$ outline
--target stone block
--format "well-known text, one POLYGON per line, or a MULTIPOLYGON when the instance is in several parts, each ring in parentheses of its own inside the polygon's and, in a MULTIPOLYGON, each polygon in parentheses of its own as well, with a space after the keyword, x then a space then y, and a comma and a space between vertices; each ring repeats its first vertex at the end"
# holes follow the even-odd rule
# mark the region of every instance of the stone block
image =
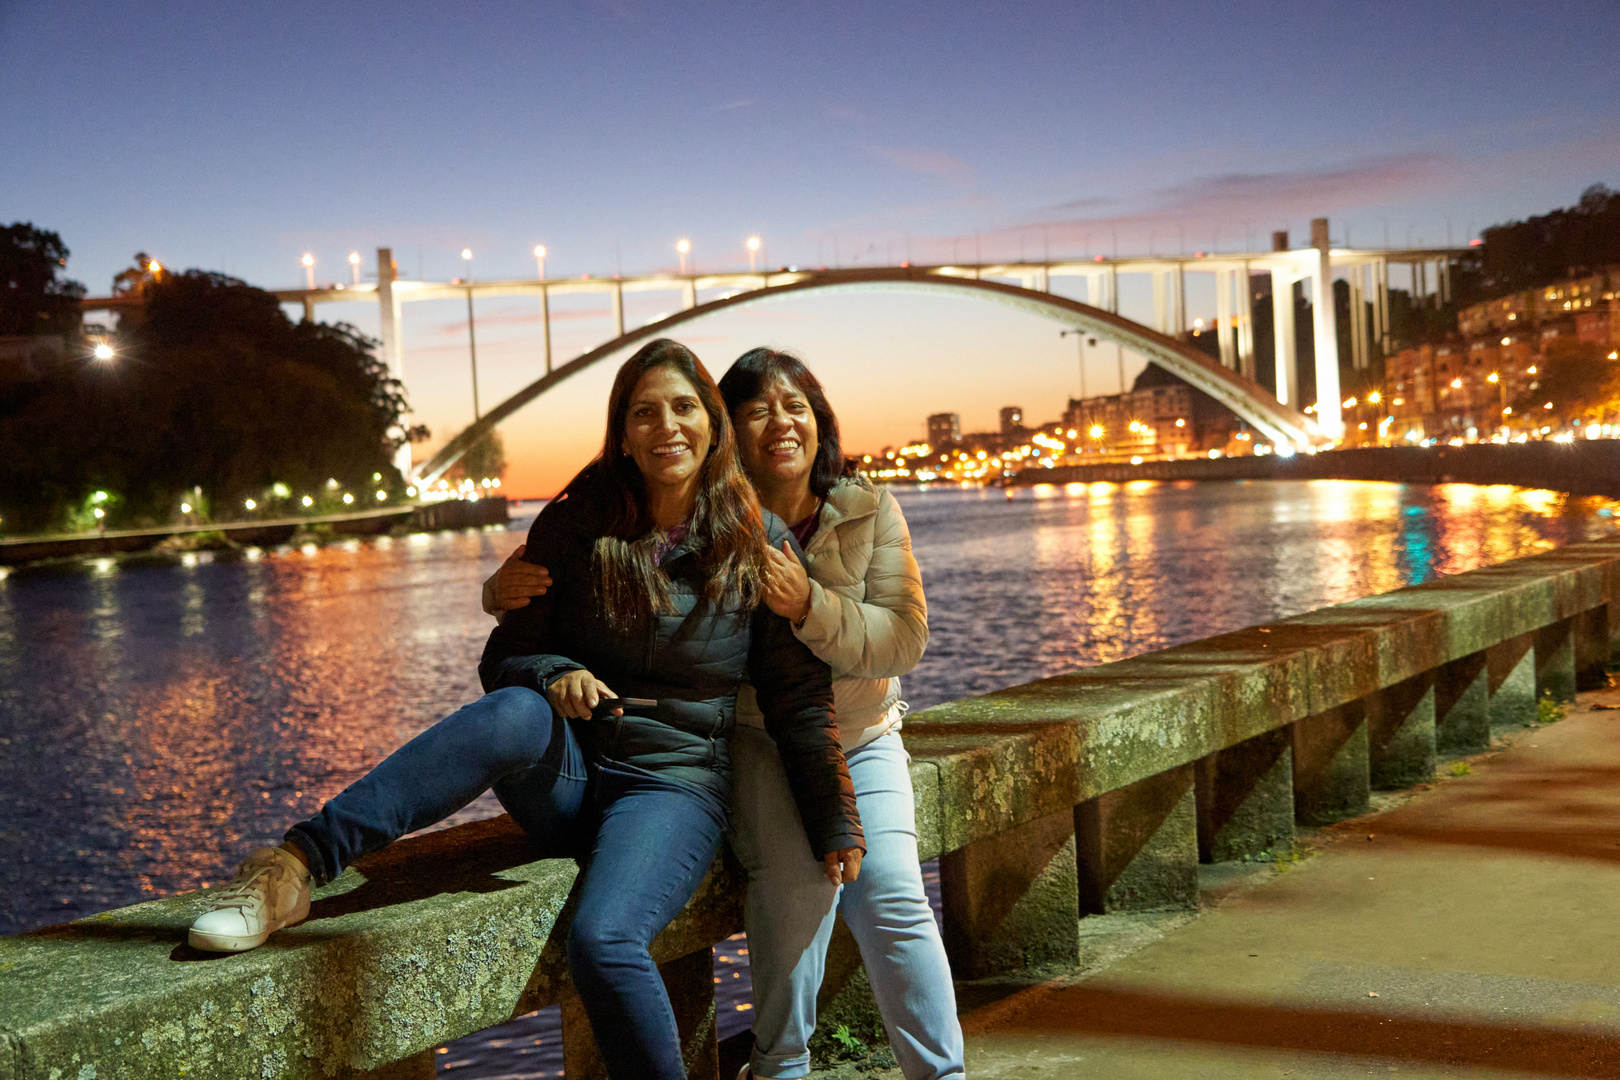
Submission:
POLYGON ((1488 710, 1491 730, 1498 731, 1527 726, 1535 722, 1537 716, 1534 635, 1526 634, 1501 643, 1487 651, 1489 701, 1488 710))
POLYGON ((434 1080, 437 1073, 437 1063, 435 1050, 430 1048, 419 1053, 371 1070, 352 1072, 339 1072, 331 1080, 434 1080))
POLYGON ((1608 685, 1607 672, 1610 656, 1609 607, 1605 604, 1576 615, 1572 623, 1576 689, 1581 690, 1603 689, 1608 685))
POLYGON ((1326 824, 1364 813, 1369 804, 1368 741, 1364 701, 1360 700, 1294 723, 1292 737, 1294 794, 1296 821, 1308 825, 1326 824))
POLYGON ((1198 906, 1197 859, 1197 816, 1194 765, 1189 763, 1076 805, 1074 815, 1080 912, 1088 914, 1198 906))
MULTIPOLYGON (((674 1010, 687 1075, 694 1080, 718 1080, 718 1050, 714 994, 713 949, 705 948, 659 966, 659 971, 674 1010)), ((563 1032, 564 1074, 571 1080, 607 1080, 608 1074, 604 1066, 583 1005, 577 996, 564 1001, 561 1008, 563 1032)))
POLYGON ((1436 749, 1440 754, 1453 755, 1479 752, 1489 748, 1491 723, 1487 651, 1463 657, 1441 667, 1436 677, 1436 749))
POLYGON ((1573 701, 1577 690, 1573 619, 1567 619, 1539 628, 1534 635, 1534 649, 1536 657, 1536 687, 1538 697, 1550 695, 1553 700, 1560 702, 1573 701))
POLYGON ((939 860, 944 942, 953 972, 958 978, 973 979, 1026 969, 1075 967, 1079 960, 1078 923, 1080 912, 1076 883, 1075 815, 1072 809, 1032 821, 999 836, 982 840, 943 855, 939 860))
POLYGON ((1435 772, 1436 750, 1436 712, 1435 673, 1431 670, 1369 696, 1366 703, 1369 783, 1372 788, 1385 790, 1409 787, 1432 779, 1435 772))
POLYGON ((1261 735, 1211 755, 1196 764, 1197 835, 1200 861, 1210 863, 1257 857, 1263 854, 1289 854, 1294 848, 1294 817, 1291 734, 1287 728, 1261 735))
POLYGON ((1608 623, 1610 638, 1610 661, 1611 667, 1620 667, 1620 595, 1610 600, 1608 623))

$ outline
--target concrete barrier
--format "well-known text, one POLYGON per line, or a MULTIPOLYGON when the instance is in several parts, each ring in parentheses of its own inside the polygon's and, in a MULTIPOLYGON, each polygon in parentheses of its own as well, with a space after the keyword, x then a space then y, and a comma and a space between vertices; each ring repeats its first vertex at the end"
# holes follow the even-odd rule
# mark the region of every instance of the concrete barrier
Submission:
MULTIPOLYGON (((1599 684, 1620 643, 1620 535, 920 711, 907 720, 922 858, 940 857, 946 945, 959 978, 1064 970, 1079 963, 1079 921, 1089 913, 1197 905, 1197 861, 1287 854, 1296 822, 1333 821, 1365 810, 1370 789, 1419 782, 1432 774, 1436 753, 1485 746, 1492 728, 1533 716, 1537 697, 1599 684)), ((430 1077, 434 1046, 551 1002, 564 1002, 565 1062, 571 1079, 599 1075, 593 1044, 569 985, 562 951, 575 868, 568 860, 544 859, 504 817, 401 842, 361 863, 319 893, 309 921, 245 955, 209 958, 184 945, 185 929, 208 895, 187 893, 0 941, 0 1080, 108 1080, 151 1077, 430 1077)), ((720 861, 690 905, 654 944, 677 1010, 693 1076, 716 1075, 711 945, 740 929, 741 874, 720 861)), ((849 948, 836 948, 823 991, 824 1016, 860 1014, 864 980, 849 948)))

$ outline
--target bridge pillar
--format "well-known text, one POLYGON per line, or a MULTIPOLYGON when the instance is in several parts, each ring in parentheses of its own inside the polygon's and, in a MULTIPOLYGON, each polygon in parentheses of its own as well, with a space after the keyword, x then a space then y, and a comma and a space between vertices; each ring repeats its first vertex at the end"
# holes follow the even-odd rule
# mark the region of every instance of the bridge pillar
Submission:
POLYGON ((683 310, 689 310, 697 306, 697 291, 695 279, 689 277, 685 283, 683 289, 683 310))
POLYGON ((1374 287, 1376 295, 1376 330, 1381 356, 1389 356, 1391 349, 1389 315, 1388 268, 1387 259, 1380 257, 1374 262, 1374 287))
POLYGON ((1313 825, 1327 824, 1364 813, 1368 809, 1370 796, 1368 731, 1365 700, 1357 700, 1324 713, 1297 721, 1293 726, 1293 763, 1296 819, 1302 824, 1313 825))
POLYGON ((1236 311, 1238 334, 1237 350, 1239 371, 1250 379, 1257 379, 1253 323, 1253 281, 1249 265, 1246 261, 1238 273, 1236 301, 1236 311))
POLYGON ((1367 326, 1363 283, 1365 275, 1365 266, 1356 266, 1348 273, 1349 295, 1349 314, 1351 325, 1352 366, 1357 370, 1364 370, 1368 367, 1367 326))
POLYGON ((1216 328, 1219 360, 1224 367, 1231 368, 1235 367, 1235 356, 1231 307, 1232 273, 1223 269, 1215 271, 1216 295, 1216 328))
POLYGON ((1295 326, 1294 284, 1298 279, 1293 269, 1274 266, 1271 271, 1276 395, 1282 404, 1300 408, 1298 384, 1295 326))
POLYGON ((1312 221, 1312 242, 1318 254, 1316 271, 1313 277, 1313 312, 1316 385, 1317 390, 1316 417, 1325 435, 1336 438, 1343 434, 1336 320, 1327 218, 1319 218, 1312 221))
POLYGON ((615 331, 615 337, 622 337, 625 332, 623 305, 623 295, 622 282, 616 282, 611 297, 612 315, 615 331))
MULTIPOLYGON (((390 248, 379 247, 377 251, 377 294, 379 306, 379 334, 382 356, 389 374, 394 379, 404 383, 401 299, 394 289, 397 271, 390 248)), ((403 477, 411 478, 411 452, 408 440, 396 450, 393 464, 403 477)))
POLYGON ((1185 274, 1184 265, 1178 261, 1169 279, 1170 293, 1170 305, 1171 335, 1180 339, 1186 335, 1187 329, 1185 294, 1185 274))

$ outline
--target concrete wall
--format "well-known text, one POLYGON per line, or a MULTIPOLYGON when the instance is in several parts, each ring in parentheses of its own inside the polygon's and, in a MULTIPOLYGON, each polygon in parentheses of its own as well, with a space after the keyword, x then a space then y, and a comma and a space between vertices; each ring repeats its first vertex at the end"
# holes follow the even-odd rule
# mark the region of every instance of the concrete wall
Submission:
MULTIPOLYGON (((1197 860, 1277 856, 1292 849, 1294 824, 1333 821, 1365 810, 1370 789, 1416 783, 1432 775, 1436 754, 1485 747, 1493 729, 1533 717, 1538 694, 1563 697, 1600 682, 1620 640, 1620 535, 922 711, 907 720, 922 858, 940 857, 947 946, 958 978, 1063 970, 1079 963, 1079 921, 1090 913, 1197 905, 1197 860)), ((537 860, 520 832, 504 817, 402 842, 365 860, 318 894, 310 920, 251 953, 208 959, 184 946, 185 928, 208 901, 205 893, 184 894, 0 941, 0 1080, 106 1080, 165 1075, 296 1080, 344 1076, 432 1076, 432 1047, 550 1002, 564 1002, 565 1055, 572 1080, 598 1074, 591 1036, 573 999, 562 954, 575 870, 571 861, 537 860)), ((654 948, 676 1002, 694 1076, 715 1076, 711 945, 740 928, 741 874, 723 860, 654 948)), ((841 1015, 859 1015, 864 982, 848 949, 831 962, 823 998, 841 1015)))

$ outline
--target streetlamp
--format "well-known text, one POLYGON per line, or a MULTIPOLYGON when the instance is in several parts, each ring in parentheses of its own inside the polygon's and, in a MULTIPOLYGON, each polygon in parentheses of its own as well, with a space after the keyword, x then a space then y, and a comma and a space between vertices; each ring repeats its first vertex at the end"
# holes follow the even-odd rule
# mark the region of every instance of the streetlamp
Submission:
POLYGON ((545 281, 545 265, 546 249, 544 245, 535 245, 533 253, 537 260, 538 277, 541 283, 540 302, 543 330, 543 353, 546 373, 550 374, 552 370, 552 361, 551 338, 549 324, 549 293, 545 281))
POLYGON ((747 238, 746 245, 749 252, 750 268, 750 273, 756 272, 756 261, 761 242, 759 237, 757 235, 747 238))
POLYGON ((314 290, 313 266, 315 265, 315 259, 311 253, 306 252, 302 257, 301 261, 306 271, 306 276, 307 288, 312 291, 314 290))
POLYGON ((1072 334, 1076 336, 1079 354, 1080 401, 1086 400, 1085 373, 1085 340, 1086 330, 1079 328, 1060 331, 1060 339, 1072 334))
POLYGON ((474 320, 473 292, 470 265, 473 256, 470 249, 464 248, 460 254, 466 265, 464 276, 469 326, 469 346, 473 402, 475 422, 482 417, 479 404, 474 320))
POLYGON ((351 251, 348 256, 348 261, 351 266, 352 274, 352 283, 357 286, 360 282, 360 269, 361 255, 356 251, 351 251))
POLYGON ((687 256, 690 250, 690 243, 688 239, 683 238, 677 241, 676 247, 679 257, 679 273, 684 276, 687 272, 687 256))

